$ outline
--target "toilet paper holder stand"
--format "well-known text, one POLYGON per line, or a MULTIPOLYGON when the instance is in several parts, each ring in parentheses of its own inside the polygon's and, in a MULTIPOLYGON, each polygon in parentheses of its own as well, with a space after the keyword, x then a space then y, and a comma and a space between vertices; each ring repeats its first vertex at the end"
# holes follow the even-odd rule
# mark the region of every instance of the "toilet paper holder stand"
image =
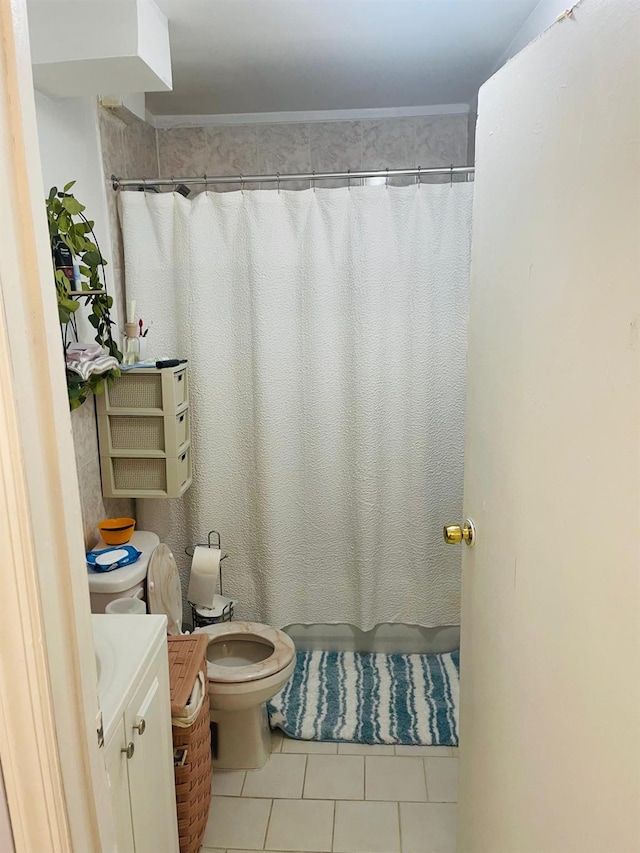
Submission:
MULTIPOLYGON (((221 614, 215 617, 208 617, 204 616, 198 611, 197 606, 190 602, 189 603, 192 615, 193 627, 201 627, 211 624, 216 624, 232 620, 234 613, 233 602, 225 606, 221 614)), ((211 530, 208 534, 206 543, 199 543, 185 547, 185 552, 189 557, 193 558, 196 547, 206 547, 222 550, 221 543, 221 536, 219 532, 215 530, 211 530)), ((220 590, 220 595, 224 595, 223 588, 223 561, 229 556, 223 553, 220 558, 219 576, 220 590)))

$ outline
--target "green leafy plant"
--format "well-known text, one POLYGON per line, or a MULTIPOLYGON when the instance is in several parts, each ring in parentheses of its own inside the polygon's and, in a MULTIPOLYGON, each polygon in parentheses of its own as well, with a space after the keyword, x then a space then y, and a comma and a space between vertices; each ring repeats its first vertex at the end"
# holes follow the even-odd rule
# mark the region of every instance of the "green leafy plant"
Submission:
MULTIPOLYGON (((107 263, 102 256, 93 229, 94 223, 84 215, 85 207, 69 192, 76 182, 72 181, 64 186, 62 191, 52 187, 46 200, 46 204, 56 287, 59 320, 61 325, 64 351, 72 342, 79 341, 76 314, 82 302, 89 309, 88 320, 95 331, 95 341, 121 363, 122 355, 113 337, 111 328, 114 324, 110 317, 113 299, 107 292, 103 269, 107 263), (73 290, 69 279, 61 269, 56 268, 55 253, 60 241, 65 244, 77 262, 81 278, 81 291, 73 290), (84 291, 88 291, 86 295, 78 296, 84 291)), ((67 383, 69 399, 71 409, 79 408, 91 393, 98 394, 103 392, 105 381, 112 382, 121 372, 115 368, 101 374, 93 374, 85 380, 67 368, 67 383)))

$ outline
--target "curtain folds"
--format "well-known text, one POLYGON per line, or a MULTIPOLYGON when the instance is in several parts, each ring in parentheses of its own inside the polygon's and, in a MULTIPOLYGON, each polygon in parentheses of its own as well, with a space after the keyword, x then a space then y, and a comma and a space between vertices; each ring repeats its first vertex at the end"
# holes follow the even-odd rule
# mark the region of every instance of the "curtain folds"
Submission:
POLYGON ((121 205, 128 299, 136 299, 138 313, 151 328, 146 341, 150 355, 188 358, 194 483, 183 499, 138 501, 139 528, 155 530, 176 554, 186 591, 189 565, 183 547, 204 540, 209 529, 219 530, 230 559, 225 562, 225 593, 239 600, 237 615, 281 627, 292 623, 347 622, 365 630, 385 621, 435 626, 459 622, 460 549, 446 548, 441 537, 442 524, 462 518, 466 340, 472 183, 402 187, 365 187, 310 191, 202 193, 191 202, 178 194, 121 193, 121 205))

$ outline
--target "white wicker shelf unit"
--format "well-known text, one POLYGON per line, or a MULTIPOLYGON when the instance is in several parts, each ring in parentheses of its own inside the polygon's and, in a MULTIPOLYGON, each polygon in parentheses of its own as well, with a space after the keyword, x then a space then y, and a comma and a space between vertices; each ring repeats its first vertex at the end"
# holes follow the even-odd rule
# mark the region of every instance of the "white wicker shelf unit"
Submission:
POLYGON ((156 369, 141 368, 125 372, 97 398, 98 426, 103 493, 104 497, 169 498, 179 497, 190 487, 192 480, 190 441, 188 380, 186 365, 180 365, 172 368, 156 369))

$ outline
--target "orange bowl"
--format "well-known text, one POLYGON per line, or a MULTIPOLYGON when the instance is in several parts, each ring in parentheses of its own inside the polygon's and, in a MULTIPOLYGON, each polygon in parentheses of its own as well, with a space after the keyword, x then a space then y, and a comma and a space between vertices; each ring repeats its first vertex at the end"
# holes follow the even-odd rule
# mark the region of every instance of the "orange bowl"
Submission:
POLYGON ((135 528, 136 520, 131 518, 114 518, 101 521, 97 526, 105 543, 112 546, 127 544, 131 538, 135 528))

